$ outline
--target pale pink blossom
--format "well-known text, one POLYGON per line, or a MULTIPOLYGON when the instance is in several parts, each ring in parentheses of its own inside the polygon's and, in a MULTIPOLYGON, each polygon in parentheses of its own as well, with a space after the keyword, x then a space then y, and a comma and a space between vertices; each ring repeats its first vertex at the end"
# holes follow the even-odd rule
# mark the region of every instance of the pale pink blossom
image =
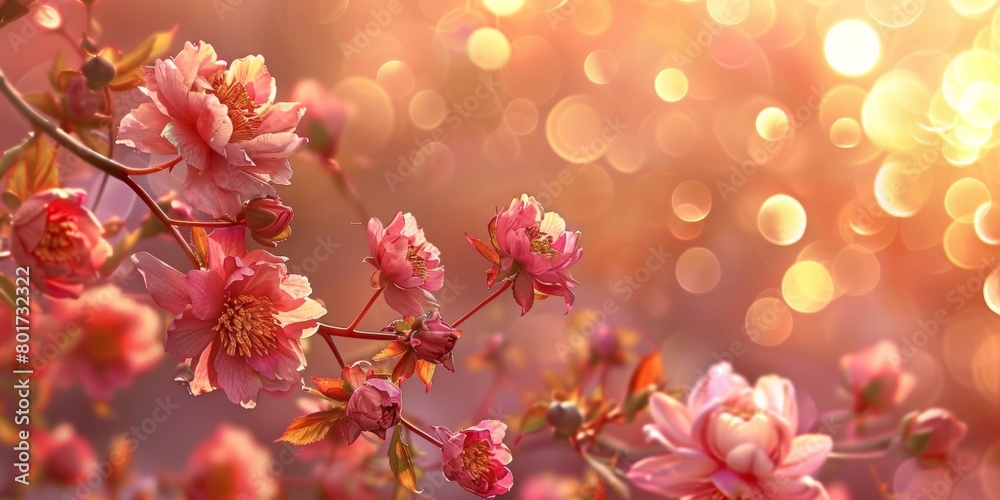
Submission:
POLYGON ((304 105, 306 109, 301 129, 303 134, 309 139, 308 149, 316 151, 322 158, 331 159, 336 156, 347 119, 347 106, 335 97, 319 82, 313 79, 304 79, 297 82, 291 91, 291 99, 304 105))
POLYGON ((248 430, 223 424, 212 435, 197 446, 188 460, 184 480, 184 497, 191 500, 206 500, 250 498, 263 500, 280 498, 280 486, 271 472, 272 458, 269 450, 257 442, 248 430))
POLYGON ((841 358, 840 363, 844 384, 853 402, 853 409, 856 414, 868 411, 881 412, 892 408, 904 400, 912 392, 915 382, 913 375, 903 371, 902 360, 898 347, 891 341, 882 341, 858 352, 845 355, 841 358))
POLYGON ((304 146, 307 140, 293 133, 305 111, 301 103, 275 102, 276 86, 260 55, 236 59, 227 69, 225 61, 219 60, 213 47, 205 42, 194 44, 188 42, 180 53, 173 58, 156 60, 153 67, 146 69, 144 91, 152 100, 133 109, 121 122, 118 142, 152 154, 180 154, 189 167, 183 188, 185 196, 194 207, 216 217, 238 214, 245 200, 276 195, 272 184, 289 184, 291 174, 288 158, 304 146))
POLYGON ((513 475, 506 465, 512 461, 511 452, 503 442, 507 426, 498 420, 484 420, 475 425, 455 433, 444 427, 434 427, 435 432, 444 445, 442 449, 443 473, 448 480, 458 482, 462 488, 483 498, 490 498, 507 493, 513 485, 513 475))
POLYGON ((369 221, 367 229, 370 257, 364 259, 376 268, 371 277, 371 286, 384 288, 385 301, 395 310, 406 317, 415 317, 424 313, 425 307, 437 307, 437 302, 432 293, 442 288, 444 277, 444 269, 440 262, 440 251, 426 240, 423 230, 417 224, 416 220, 411 214, 399 212, 388 226, 384 227, 379 219, 373 218, 369 221))
POLYGON ((260 391, 284 391, 301 384, 301 372, 307 364, 298 340, 317 331, 317 321, 327 310, 309 296, 312 290, 306 277, 287 273, 285 259, 261 250, 247 251, 243 227, 215 229, 209 236, 206 269, 189 271, 186 276, 146 252, 132 257, 144 278, 149 292, 157 304, 176 315, 168 330, 165 349, 179 358, 189 358, 195 374, 188 387, 195 396, 221 388, 231 401, 247 408, 255 407, 260 391))
POLYGON ((86 284, 97 280, 100 276, 99 271, 106 261, 113 253, 111 245, 104 239, 102 225, 84 205, 86 194, 83 190, 55 188, 39 192, 26 199, 13 214, 11 240, 12 255, 19 265, 30 268, 30 284, 50 296, 56 298, 74 298, 79 296, 86 284))
POLYGON ((66 343, 65 350, 54 365, 53 380, 64 386, 80 384, 88 395, 100 401, 109 401, 117 389, 130 387, 136 376, 153 368, 163 355, 160 315, 150 306, 140 303, 125 295, 115 286, 106 285, 86 291, 78 300, 53 300, 50 311, 55 321, 49 325, 56 330, 47 334, 66 343))
POLYGON ((935 461, 945 461, 953 454, 967 434, 967 425, 956 418, 954 414, 947 410, 939 408, 932 408, 919 412, 913 412, 905 418, 901 427, 901 439, 904 450, 910 455, 924 460, 935 461))
POLYGON ((521 307, 523 316, 532 307, 536 293, 560 296, 565 300, 567 314, 575 301, 573 290, 577 283, 570 275, 568 271, 582 256, 583 249, 578 247, 577 243, 580 233, 566 231, 566 222, 556 212, 546 212, 534 197, 523 194, 518 198, 514 198, 508 208, 494 216, 488 224, 490 239, 489 243, 470 237, 467 238, 481 254, 494 264, 487 272, 487 284, 490 288, 499 279, 513 279, 513 293, 515 300, 521 307))
POLYGON ((832 447, 830 436, 815 434, 795 434, 799 421, 794 389, 790 381, 774 375, 762 377, 751 387, 743 377, 733 373, 729 363, 719 363, 711 368, 708 374, 698 381, 684 404, 662 393, 654 393, 649 400, 653 422, 644 427, 647 438, 660 444, 667 450, 666 454, 643 459, 633 465, 628 474, 631 481, 642 489, 669 497, 796 500, 825 499, 826 493, 822 485, 810 477, 824 462, 832 447))

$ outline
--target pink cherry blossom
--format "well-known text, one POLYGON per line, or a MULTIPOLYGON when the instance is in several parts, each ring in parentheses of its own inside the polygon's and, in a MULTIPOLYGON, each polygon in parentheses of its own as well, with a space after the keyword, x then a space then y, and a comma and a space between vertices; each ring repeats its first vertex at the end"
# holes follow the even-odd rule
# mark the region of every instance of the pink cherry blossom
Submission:
POLYGON ((38 192, 23 202, 13 215, 11 240, 11 251, 16 262, 21 266, 30 267, 30 283, 53 298, 74 298, 80 295, 86 283, 99 279, 99 270, 113 253, 111 245, 103 238, 103 230, 99 221, 84 205, 86 194, 83 190, 58 188, 38 192))
POLYGON ((369 221, 367 231, 370 256, 364 260, 376 267, 370 280, 373 287, 384 287, 385 300, 393 309, 406 317, 415 317, 424 313, 425 307, 437 307, 437 302, 432 293, 443 287, 444 269, 440 262, 440 251, 426 240, 423 230, 417 224, 416 220, 411 214, 399 212, 388 226, 384 227, 379 219, 373 218, 369 221))
POLYGON ((178 55, 170 59, 156 60, 153 67, 146 69, 144 91, 152 101, 140 105, 124 117, 120 125, 118 142, 154 154, 180 154, 189 167, 184 184, 184 195, 195 208, 216 217, 238 214, 244 200, 276 195, 272 184, 288 184, 291 176, 288 158, 308 142, 294 133, 305 110, 299 103, 274 102, 276 91, 275 81, 268 72, 262 56, 250 56, 235 60, 227 69, 225 61, 218 60, 214 47, 204 42, 193 44, 188 42, 178 55))
POLYGON ((272 458, 269 450, 257 442, 249 431, 223 424, 210 437, 198 445, 188 460, 184 481, 184 497, 193 500, 204 500, 249 498, 266 499, 278 498, 280 491, 279 484, 269 471, 272 465, 272 458))
POLYGON ((53 379, 64 386, 81 384, 88 395, 98 400, 109 401, 116 390, 131 386, 137 375, 151 369, 163 355, 160 337, 162 330, 159 315, 154 309, 125 295, 116 286, 107 285, 87 290, 78 300, 54 300, 49 310, 56 321, 50 323, 56 330, 48 333, 51 338, 68 339, 68 344, 54 366, 53 379))
POLYGON ((901 356, 897 346, 889 341, 881 341, 861 351, 843 356, 840 361, 841 369, 845 386, 853 402, 853 409, 857 414, 868 411, 879 412, 890 409, 904 400, 911 392, 915 384, 914 376, 903 371, 901 356))
POLYGON ((260 390, 283 391, 299 385, 306 361, 298 340, 311 335, 317 330, 317 321, 326 311, 319 303, 309 297, 311 290, 307 277, 286 273, 285 259, 261 250, 247 251, 242 226, 215 230, 209 237, 206 270, 190 270, 186 276, 144 251, 133 256, 133 260, 143 276, 148 290, 156 303, 177 316, 168 329, 165 350, 180 358, 189 358, 195 374, 189 386, 195 396, 221 388, 231 401, 247 408, 256 406, 260 390))
POLYGON ((510 450, 503 444, 506 428, 505 424, 496 420, 483 420, 476 425, 455 433, 444 427, 433 427, 437 435, 444 444, 442 450, 443 472, 448 481, 456 481, 464 489, 483 498, 490 498, 507 493, 513 485, 513 475, 506 466, 513 459, 510 450))
POLYGON ((291 99, 304 105, 306 109, 303 119, 302 130, 309 140, 308 149, 316 151, 321 157, 330 159, 336 156, 347 119, 347 106, 335 97, 319 82, 313 79, 304 79, 297 82, 292 90, 291 99))
POLYGON ((575 301, 573 290, 577 283, 567 271, 581 258, 583 250, 576 245, 580 232, 567 232, 564 219, 554 212, 546 212, 534 197, 522 194, 520 198, 514 198, 508 208, 494 216, 488 224, 490 244, 470 237, 470 241, 480 253, 495 265, 487 271, 487 285, 491 288, 497 279, 513 279, 513 292, 515 300, 521 307, 523 315, 532 308, 536 291, 546 295, 561 296, 565 301, 567 314, 575 301))
POLYGON ((794 389, 790 381, 777 376, 762 376, 752 388, 743 377, 733 373, 729 363, 719 363, 711 368, 708 374, 696 383, 684 404, 662 393, 654 393, 650 399, 650 409, 654 422, 644 427, 647 438, 662 445, 669 453, 643 459, 633 465, 627 476, 642 489, 670 497, 716 498, 752 498, 786 500, 824 499, 827 495, 822 485, 809 476, 823 464, 832 447, 830 436, 815 434, 795 434, 799 421, 794 389))
POLYGON ((904 450, 909 454, 920 459, 934 461, 944 461, 950 457, 967 434, 967 425, 956 418, 954 414, 947 410, 939 408, 933 408, 918 412, 913 412, 903 420, 901 438, 904 450))

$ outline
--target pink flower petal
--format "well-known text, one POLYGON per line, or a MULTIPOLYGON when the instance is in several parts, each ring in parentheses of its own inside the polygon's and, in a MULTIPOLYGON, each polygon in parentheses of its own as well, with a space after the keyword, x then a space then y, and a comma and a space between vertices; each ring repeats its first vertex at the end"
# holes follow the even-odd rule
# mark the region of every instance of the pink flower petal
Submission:
POLYGON ((780 467, 778 473, 784 475, 794 477, 810 475, 821 467, 832 450, 833 444, 829 436, 818 434, 803 434, 793 438, 791 448, 780 467))
POLYGON ((182 359, 199 358, 218 334, 213 329, 216 325, 216 321, 207 321, 199 319, 189 313, 181 313, 171 324, 167 332, 164 350, 182 359))
POLYGON ((714 487, 708 478, 717 469, 717 465, 712 461, 706 458, 700 459, 683 459, 675 455, 661 455, 643 459, 635 463, 627 473, 627 477, 638 487, 644 490, 668 497, 676 498, 705 493, 712 491, 714 487))
POLYGON ((120 121, 117 143, 138 149, 144 152, 155 154, 173 154, 177 152, 177 147, 162 136, 163 131, 170 120, 169 116, 165 115, 153 103, 143 103, 133 110, 120 121))
POLYGON ((140 252, 132 256, 133 261, 145 280, 147 289, 156 303, 165 309, 175 314, 182 313, 191 300, 187 292, 187 282, 183 274, 149 254, 145 252, 140 252))

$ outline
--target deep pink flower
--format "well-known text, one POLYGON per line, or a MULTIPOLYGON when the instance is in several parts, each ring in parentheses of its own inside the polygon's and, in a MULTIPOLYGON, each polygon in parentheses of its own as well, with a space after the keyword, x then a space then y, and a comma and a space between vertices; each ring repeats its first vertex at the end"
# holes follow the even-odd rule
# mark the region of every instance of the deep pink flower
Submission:
POLYGON ((954 414, 947 410, 939 408, 932 408, 926 410, 909 414, 904 420, 901 427, 901 438, 904 450, 910 455, 924 460, 939 461, 947 460, 954 452, 967 433, 967 425, 956 418, 954 414))
POLYGON ((48 335, 65 343, 65 352, 55 364, 53 378, 63 386, 81 384, 88 395, 96 400, 109 401, 116 390, 130 386, 137 375, 151 369, 163 355, 160 337, 161 329, 159 314, 152 308, 125 295, 116 286, 107 285, 87 290, 79 299, 53 301, 50 311, 55 321, 50 325, 57 329, 48 335))
POLYGON ((427 241, 415 218, 411 214, 399 212, 388 226, 384 227, 379 219, 373 218, 369 221, 367 231, 370 256, 364 259, 376 268, 371 277, 372 287, 384 287, 385 300, 393 309, 406 317, 415 317, 424 313, 424 307, 437 307, 437 302, 431 292, 439 290, 443 286, 444 270, 440 263, 440 252, 436 247, 427 241))
POLYGON ((442 364, 450 371, 455 372, 453 352, 459 337, 459 332, 453 327, 442 319, 439 312, 435 309, 414 321, 408 341, 419 359, 435 364, 442 364))
POLYGON ((207 439, 199 444, 188 460, 185 474, 184 497, 193 500, 241 499, 241 498, 272 499, 279 498, 280 490, 277 480, 271 474, 272 458, 269 451, 255 440, 249 431, 223 424, 207 439))
POLYGON ((733 373, 729 363, 719 363, 711 368, 707 375, 698 381, 684 404, 662 393, 654 393, 649 400, 654 423, 645 425, 646 438, 665 446, 668 454, 641 459, 627 473, 632 482, 642 489, 670 497, 709 498, 713 494, 726 498, 750 498, 790 500, 827 498, 823 486, 808 476, 823 464, 832 447, 830 436, 815 434, 796 435, 798 412, 793 385, 788 380, 775 376, 762 376, 752 388, 743 377, 733 373))
POLYGON ((98 465, 93 449, 90 444, 77 433, 70 424, 63 423, 48 431, 38 428, 31 428, 33 461, 36 460, 41 466, 41 471, 47 479, 64 486, 74 486, 88 479, 92 472, 96 471, 98 465))
POLYGON ((444 427, 434 427, 435 432, 444 445, 442 449, 443 471, 445 477, 450 481, 456 481, 464 489, 483 498, 490 498, 507 493, 513 485, 513 475, 506 465, 512 461, 512 454, 503 442, 507 425, 497 420, 484 420, 475 425, 455 433, 444 427))
POLYGON ((272 198, 260 198, 252 200, 246 203, 243 214, 247 228, 250 232, 253 239, 262 245, 274 247, 276 243, 286 240, 291 234, 290 224, 294 214, 293 209, 282 202, 279 197, 272 198))
POLYGON ((297 82, 291 91, 291 99, 304 105, 306 110, 303 120, 301 131, 309 140, 308 148, 315 151, 324 158, 331 159, 336 156, 347 119, 347 108, 345 104, 336 98, 320 83, 313 79, 304 79, 297 82))
POLYGON ((564 219, 554 212, 546 212, 534 198, 523 193, 520 198, 514 198, 508 208, 494 216, 488 224, 490 243, 466 236, 480 253, 494 264, 487 272, 487 286, 491 288, 497 279, 513 279, 513 292, 515 300, 522 308, 522 315, 532 308, 536 291, 546 295, 555 295, 564 298, 568 314, 576 297, 572 290, 577 284, 567 270, 581 258, 583 250, 576 245, 580 232, 567 232, 564 219))
POLYGON ((402 393, 396 385, 384 378, 370 378, 359 387, 355 388, 348 401, 345 416, 345 432, 349 444, 354 442, 360 435, 362 431, 370 431, 385 440, 386 431, 400 422, 400 417, 402 393))
POLYGON ((74 298, 79 296, 86 284, 99 279, 99 270, 113 253, 111 245, 104 239, 102 225, 84 205, 86 194, 83 190, 55 188, 39 192, 26 199, 13 214, 11 240, 11 251, 16 262, 31 269, 30 281, 32 285, 54 298, 74 298))
POLYGON ((268 72, 262 56, 250 56, 233 61, 227 70, 225 61, 218 60, 214 47, 204 42, 193 44, 189 42, 175 58, 156 60, 153 67, 146 69, 144 90, 153 102, 141 104, 121 120, 118 142, 153 154, 180 154, 189 167, 183 190, 185 196, 194 207, 218 218, 224 215, 234 216, 241 211, 243 200, 276 195, 271 183, 288 185, 291 175, 288 158, 304 146, 307 140, 293 133, 305 110, 299 103, 273 102, 276 92, 275 81, 268 72))
POLYGON ((260 391, 284 391, 301 383, 301 372, 306 362, 298 340, 316 333, 318 318, 325 314, 325 308, 309 297, 311 290, 307 277, 287 273, 285 259, 261 250, 247 251, 242 227, 216 229, 209 237, 206 270, 190 270, 186 276, 149 254, 142 252, 132 257, 143 276, 148 290, 158 305, 177 315, 168 329, 165 350, 180 358, 190 358, 194 376, 188 388, 197 395, 221 388, 231 401, 247 408, 255 407, 260 391))
POLYGON ((903 371, 900 352, 895 344, 889 341, 881 341, 861 351, 843 356, 840 363, 844 384, 852 399, 855 413, 861 413, 867 411, 881 412, 892 408, 906 398, 913 389, 915 383, 913 375, 903 371))

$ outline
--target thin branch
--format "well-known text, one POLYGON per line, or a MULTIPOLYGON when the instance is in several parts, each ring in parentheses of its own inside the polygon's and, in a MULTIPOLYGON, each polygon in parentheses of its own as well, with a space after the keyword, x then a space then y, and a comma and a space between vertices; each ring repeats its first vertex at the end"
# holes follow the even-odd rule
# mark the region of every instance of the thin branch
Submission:
POLYGON ((128 174, 128 167, 89 148, 31 108, 15 88, 11 86, 4 72, 0 68, 0 91, 19 113, 36 127, 82 160, 125 184, 135 192, 152 213, 166 225, 174 238, 191 261, 197 268, 200 264, 191 246, 174 226, 168 224, 169 219, 147 192, 138 185, 128 174))
POLYGON ((401 423, 416 434, 433 444, 440 448, 443 448, 444 444, 436 438, 426 431, 417 426, 409 421, 405 418, 401 416, 401 423))
POLYGON ((325 335, 348 338, 368 340, 389 341, 393 341, 397 340, 396 334, 387 332, 371 332, 355 330, 350 330, 346 328, 338 327, 322 323, 319 323, 319 327, 318 334, 325 335))
POLYGON ((456 328, 462 323, 483 307, 496 298, 509 288, 512 284, 512 281, 508 279, 504 281, 502 286, 456 321, 451 325, 456 328))
POLYGON ((333 353, 338 363, 342 369, 346 367, 345 362, 339 350, 336 345, 331 336, 321 334, 320 336, 324 339, 333 353))
POLYGON ((166 222, 171 225, 177 226, 192 227, 214 228, 229 227, 245 224, 241 221, 192 221, 173 219, 168 218, 166 222))
POLYGON ((355 319, 347 329, 348 331, 353 332, 374 303, 379 296, 382 292, 384 288, 380 288, 375 291, 373 295, 369 301, 359 313, 355 319))
POLYGON ((147 175, 171 168, 182 161, 182 157, 178 156, 161 164, 145 168, 137 168, 125 167, 127 175, 147 175))

